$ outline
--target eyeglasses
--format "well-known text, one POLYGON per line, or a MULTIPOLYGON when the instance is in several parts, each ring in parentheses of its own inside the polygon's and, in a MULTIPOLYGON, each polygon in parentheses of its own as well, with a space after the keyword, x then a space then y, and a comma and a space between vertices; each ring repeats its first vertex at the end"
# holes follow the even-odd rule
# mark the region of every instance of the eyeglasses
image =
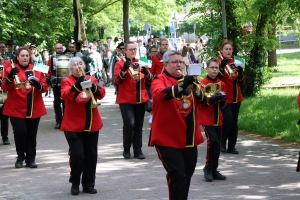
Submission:
POLYGON ((0 46, 0 48, 5 48, 5 46, 0 46))
POLYGON ((213 70, 218 70, 220 68, 218 67, 207 67, 213 70))
POLYGON ((119 48, 120 50, 124 50, 126 48, 119 48))
POLYGON ((129 51, 136 51, 137 49, 138 48, 135 48, 131 49, 126 49, 129 51))
POLYGON ((170 61, 167 63, 171 63, 173 65, 178 65, 178 64, 182 65, 186 62, 182 61, 170 61))

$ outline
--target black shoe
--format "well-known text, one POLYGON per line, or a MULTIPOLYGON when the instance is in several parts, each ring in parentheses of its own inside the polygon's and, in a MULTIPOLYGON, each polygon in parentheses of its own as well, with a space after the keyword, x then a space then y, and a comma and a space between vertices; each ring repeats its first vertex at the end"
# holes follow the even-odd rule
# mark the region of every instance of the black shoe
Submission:
POLYGON ((230 151, 228 148, 227 153, 235 154, 239 154, 239 153, 235 148, 231 150, 230 151))
POLYGON ((142 150, 134 150, 134 158, 141 159, 145 159, 145 157, 142 152, 142 150))
POLYGON ((17 160, 15 163, 15 168, 22 168, 23 166, 23 164, 24 158, 19 156, 18 155, 17 160))
POLYGON ((74 195, 78 195, 79 193, 79 185, 77 184, 72 184, 71 190, 71 194, 74 195))
POLYGON ((33 168, 37 168, 37 164, 34 162, 29 162, 31 163, 28 163, 27 162, 26 167, 33 168))
POLYGON ((226 152, 226 148, 224 144, 223 146, 221 143, 220 148, 220 152, 225 153, 226 152))
POLYGON ((212 170, 208 169, 205 167, 203 169, 205 181, 208 182, 212 182, 213 180, 212 170))
POLYGON ((57 129, 61 128, 60 127, 60 124, 61 123, 57 122, 54 128, 57 129))
POLYGON ((212 174, 214 179, 221 180, 226 180, 226 176, 225 176, 220 173, 218 172, 220 171, 217 171, 212 174))
POLYGON ((123 157, 126 159, 130 159, 131 156, 130 151, 131 150, 124 150, 123 153, 123 157))
POLYGON ((83 191, 84 193, 95 194, 97 193, 97 190, 91 187, 87 187, 89 188, 83 188, 83 191))
POLYGON ((3 145, 10 145, 10 143, 8 139, 4 140, 3 141, 3 145))

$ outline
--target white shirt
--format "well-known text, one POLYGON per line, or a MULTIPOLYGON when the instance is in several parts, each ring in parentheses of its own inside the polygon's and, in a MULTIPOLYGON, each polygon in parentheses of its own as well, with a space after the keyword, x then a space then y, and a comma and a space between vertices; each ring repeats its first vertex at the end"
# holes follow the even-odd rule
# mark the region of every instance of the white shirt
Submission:
POLYGON ((146 58, 147 52, 146 48, 143 46, 139 46, 137 47, 136 56, 137 58, 142 57, 146 58))

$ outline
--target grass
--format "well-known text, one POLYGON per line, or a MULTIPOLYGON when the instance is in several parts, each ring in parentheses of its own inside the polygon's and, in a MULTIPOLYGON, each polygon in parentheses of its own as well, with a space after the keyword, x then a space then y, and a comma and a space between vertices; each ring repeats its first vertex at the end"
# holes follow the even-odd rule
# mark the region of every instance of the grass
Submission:
POLYGON ((277 62, 278 66, 276 68, 277 72, 273 72, 272 75, 271 73, 272 77, 270 81, 270 84, 277 84, 279 85, 288 83, 291 84, 296 83, 300 83, 299 76, 300 78, 300 52, 294 52, 296 53, 281 54, 277 56, 278 60, 277 62))
MULTIPOLYGON (((300 116, 298 111, 297 98, 300 88, 285 88, 283 89, 263 89, 258 96, 244 99, 241 106, 239 117, 239 129, 262 135, 282 139, 288 141, 300 143, 300 136, 299 138, 300 131, 298 126, 296 125, 300 116)), ((278 63, 277 72, 271 73, 270 84, 291 84, 300 83, 300 52, 278 55, 278 63)))
POLYGON ((286 88, 284 89, 263 89, 260 95, 256 97, 247 98, 243 101, 240 109, 239 120, 239 129, 254 133, 260 134, 265 136, 269 136, 294 142, 300 142, 299 131, 296 125, 300 116, 298 110, 297 100, 297 96, 299 92, 299 88, 286 88))

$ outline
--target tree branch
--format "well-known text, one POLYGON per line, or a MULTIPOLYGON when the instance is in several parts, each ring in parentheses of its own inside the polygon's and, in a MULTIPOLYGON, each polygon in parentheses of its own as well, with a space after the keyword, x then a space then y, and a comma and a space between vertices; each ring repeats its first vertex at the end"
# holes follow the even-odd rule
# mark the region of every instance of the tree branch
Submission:
POLYGON ((112 1, 109 3, 103 5, 99 10, 92 13, 91 15, 95 15, 99 13, 105 9, 106 8, 116 3, 122 1, 120 0, 116 0, 112 1))

